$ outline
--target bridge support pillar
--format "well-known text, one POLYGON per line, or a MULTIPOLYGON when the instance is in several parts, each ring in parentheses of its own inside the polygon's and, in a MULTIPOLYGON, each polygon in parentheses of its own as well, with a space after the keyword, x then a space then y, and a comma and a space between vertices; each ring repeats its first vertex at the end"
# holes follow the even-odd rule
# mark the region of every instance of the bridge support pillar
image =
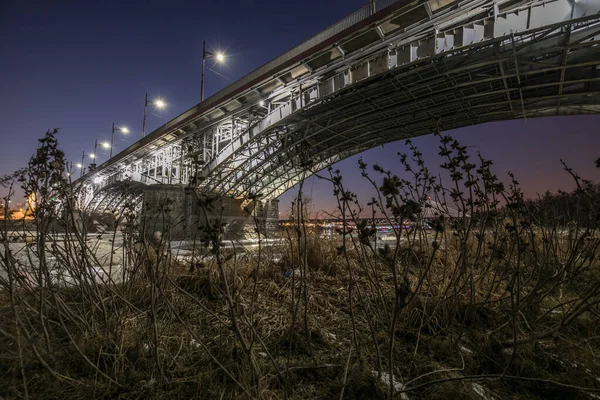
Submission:
POLYGON ((269 200, 262 200, 254 201, 245 206, 244 210, 250 220, 246 221, 244 236, 248 238, 257 236, 257 230, 261 235, 269 237, 279 229, 279 222, 278 199, 273 199, 269 200))
POLYGON ((192 190, 178 185, 150 185, 144 191, 141 222, 145 236, 150 236, 157 231, 161 232, 172 240, 191 240, 200 239, 202 232, 208 229, 216 229, 218 225, 223 225, 225 239, 241 239, 257 237, 257 229, 261 234, 269 236, 278 229, 278 200, 258 201, 245 204, 242 200, 215 195, 199 196, 192 190))
POLYGON ((264 219, 265 217, 265 230, 267 234, 271 232, 276 232, 279 228, 279 199, 273 199, 266 201, 264 219))

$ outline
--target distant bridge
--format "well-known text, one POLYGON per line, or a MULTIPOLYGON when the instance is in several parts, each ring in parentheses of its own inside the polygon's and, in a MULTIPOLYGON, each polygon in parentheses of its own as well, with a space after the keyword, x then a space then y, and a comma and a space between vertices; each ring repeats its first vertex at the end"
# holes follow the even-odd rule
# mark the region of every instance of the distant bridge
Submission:
POLYGON ((109 194, 111 189, 128 189, 132 196, 138 196, 143 185, 159 183, 194 187, 198 193, 216 193, 241 200, 254 192, 266 198, 275 198, 315 171, 352 155, 385 143, 429 133, 437 129, 446 130, 493 121, 556 115, 597 113, 600 109, 600 0, 493 1, 487 0, 430 0, 426 1, 378 0, 375 7, 366 6, 266 64, 170 121, 78 180, 83 186, 82 202, 90 210, 102 211, 116 205, 109 194))

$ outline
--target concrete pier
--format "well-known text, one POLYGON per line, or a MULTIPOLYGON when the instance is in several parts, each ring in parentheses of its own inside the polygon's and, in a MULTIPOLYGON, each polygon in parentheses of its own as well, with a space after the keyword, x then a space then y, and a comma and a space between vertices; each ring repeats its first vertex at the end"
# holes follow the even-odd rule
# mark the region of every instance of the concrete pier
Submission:
POLYGON ((278 200, 247 200, 237 199, 215 195, 198 195, 193 190, 177 185, 151 185, 144 189, 141 221, 145 234, 149 237, 153 232, 160 231, 164 234, 168 234, 171 240, 191 240, 200 238, 207 230, 222 229, 225 239, 244 239, 256 237, 258 232, 263 235, 270 236, 278 230, 278 200))

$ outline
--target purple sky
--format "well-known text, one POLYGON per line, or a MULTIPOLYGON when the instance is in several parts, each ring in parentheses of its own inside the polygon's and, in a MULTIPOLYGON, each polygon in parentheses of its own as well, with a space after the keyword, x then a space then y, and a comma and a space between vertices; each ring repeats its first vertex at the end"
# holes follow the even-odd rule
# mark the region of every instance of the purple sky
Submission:
MULTIPOLYGON (((206 97, 210 95, 362 6, 367 0, 306 0, 302 2, 281 0, 181 1, 24 1, 4 0, 0 5, 0 138, 0 175, 8 173, 26 164, 37 145, 36 141, 49 128, 60 127, 59 140, 70 161, 80 162, 82 151, 92 152, 95 139, 109 140, 112 122, 128 126, 132 134, 116 139, 115 152, 121 151, 141 136, 144 93, 164 97, 169 105, 168 110, 148 118, 147 133, 196 104, 199 98, 202 40, 206 40, 210 50, 224 50, 228 55, 227 66, 209 66, 223 76, 207 70, 206 97)), ((563 158, 584 176, 597 181, 600 171, 594 168, 594 160, 600 156, 600 117, 589 116, 505 122, 471 127, 451 132, 457 139, 495 161, 495 169, 500 175, 509 169, 517 174, 528 196, 535 196, 536 192, 573 187, 569 177, 562 171, 559 159, 563 158)), ((397 168, 396 153, 404 148, 403 143, 393 143, 361 155, 370 164, 377 162, 390 169, 397 168)), ((314 200, 313 211, 332 208, 331 189, 325 182, 309 180, 304 189, 314 200)), ((421 149, 432 168, 439 163, 435 138, 426 136, 413 140, 421 149)), ((355 156, 337 166, 356 183, 351 187, 369 197, 360 181, 355 156)), ((294 193, 290 191, 282 196, 281 210, 285 211, 294 193)), ((108 156, 101 153, 99 161, 104 162, 108 156)))

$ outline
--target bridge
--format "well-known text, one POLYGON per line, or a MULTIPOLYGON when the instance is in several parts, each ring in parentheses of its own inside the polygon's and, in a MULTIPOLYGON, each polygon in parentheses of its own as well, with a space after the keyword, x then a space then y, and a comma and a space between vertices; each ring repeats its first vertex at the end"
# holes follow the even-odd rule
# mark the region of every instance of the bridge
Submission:
POLYGON ((148 185, 158 184, 192 188, 199 194, 218 194, 231 199, 246 199, 257 193, 267 200, 275 198, 315 171, 362 151, 390 142, 425 134, 493 121, 559 115, 597 113, 600 109, 600 13, 600 0, 376 0, 196 105, 77 180, 82 192, 80 201, 83 207, 96 212, 112 209, 118 204, 114 193, 125 190, 130 198, 138 198, 148 185))

